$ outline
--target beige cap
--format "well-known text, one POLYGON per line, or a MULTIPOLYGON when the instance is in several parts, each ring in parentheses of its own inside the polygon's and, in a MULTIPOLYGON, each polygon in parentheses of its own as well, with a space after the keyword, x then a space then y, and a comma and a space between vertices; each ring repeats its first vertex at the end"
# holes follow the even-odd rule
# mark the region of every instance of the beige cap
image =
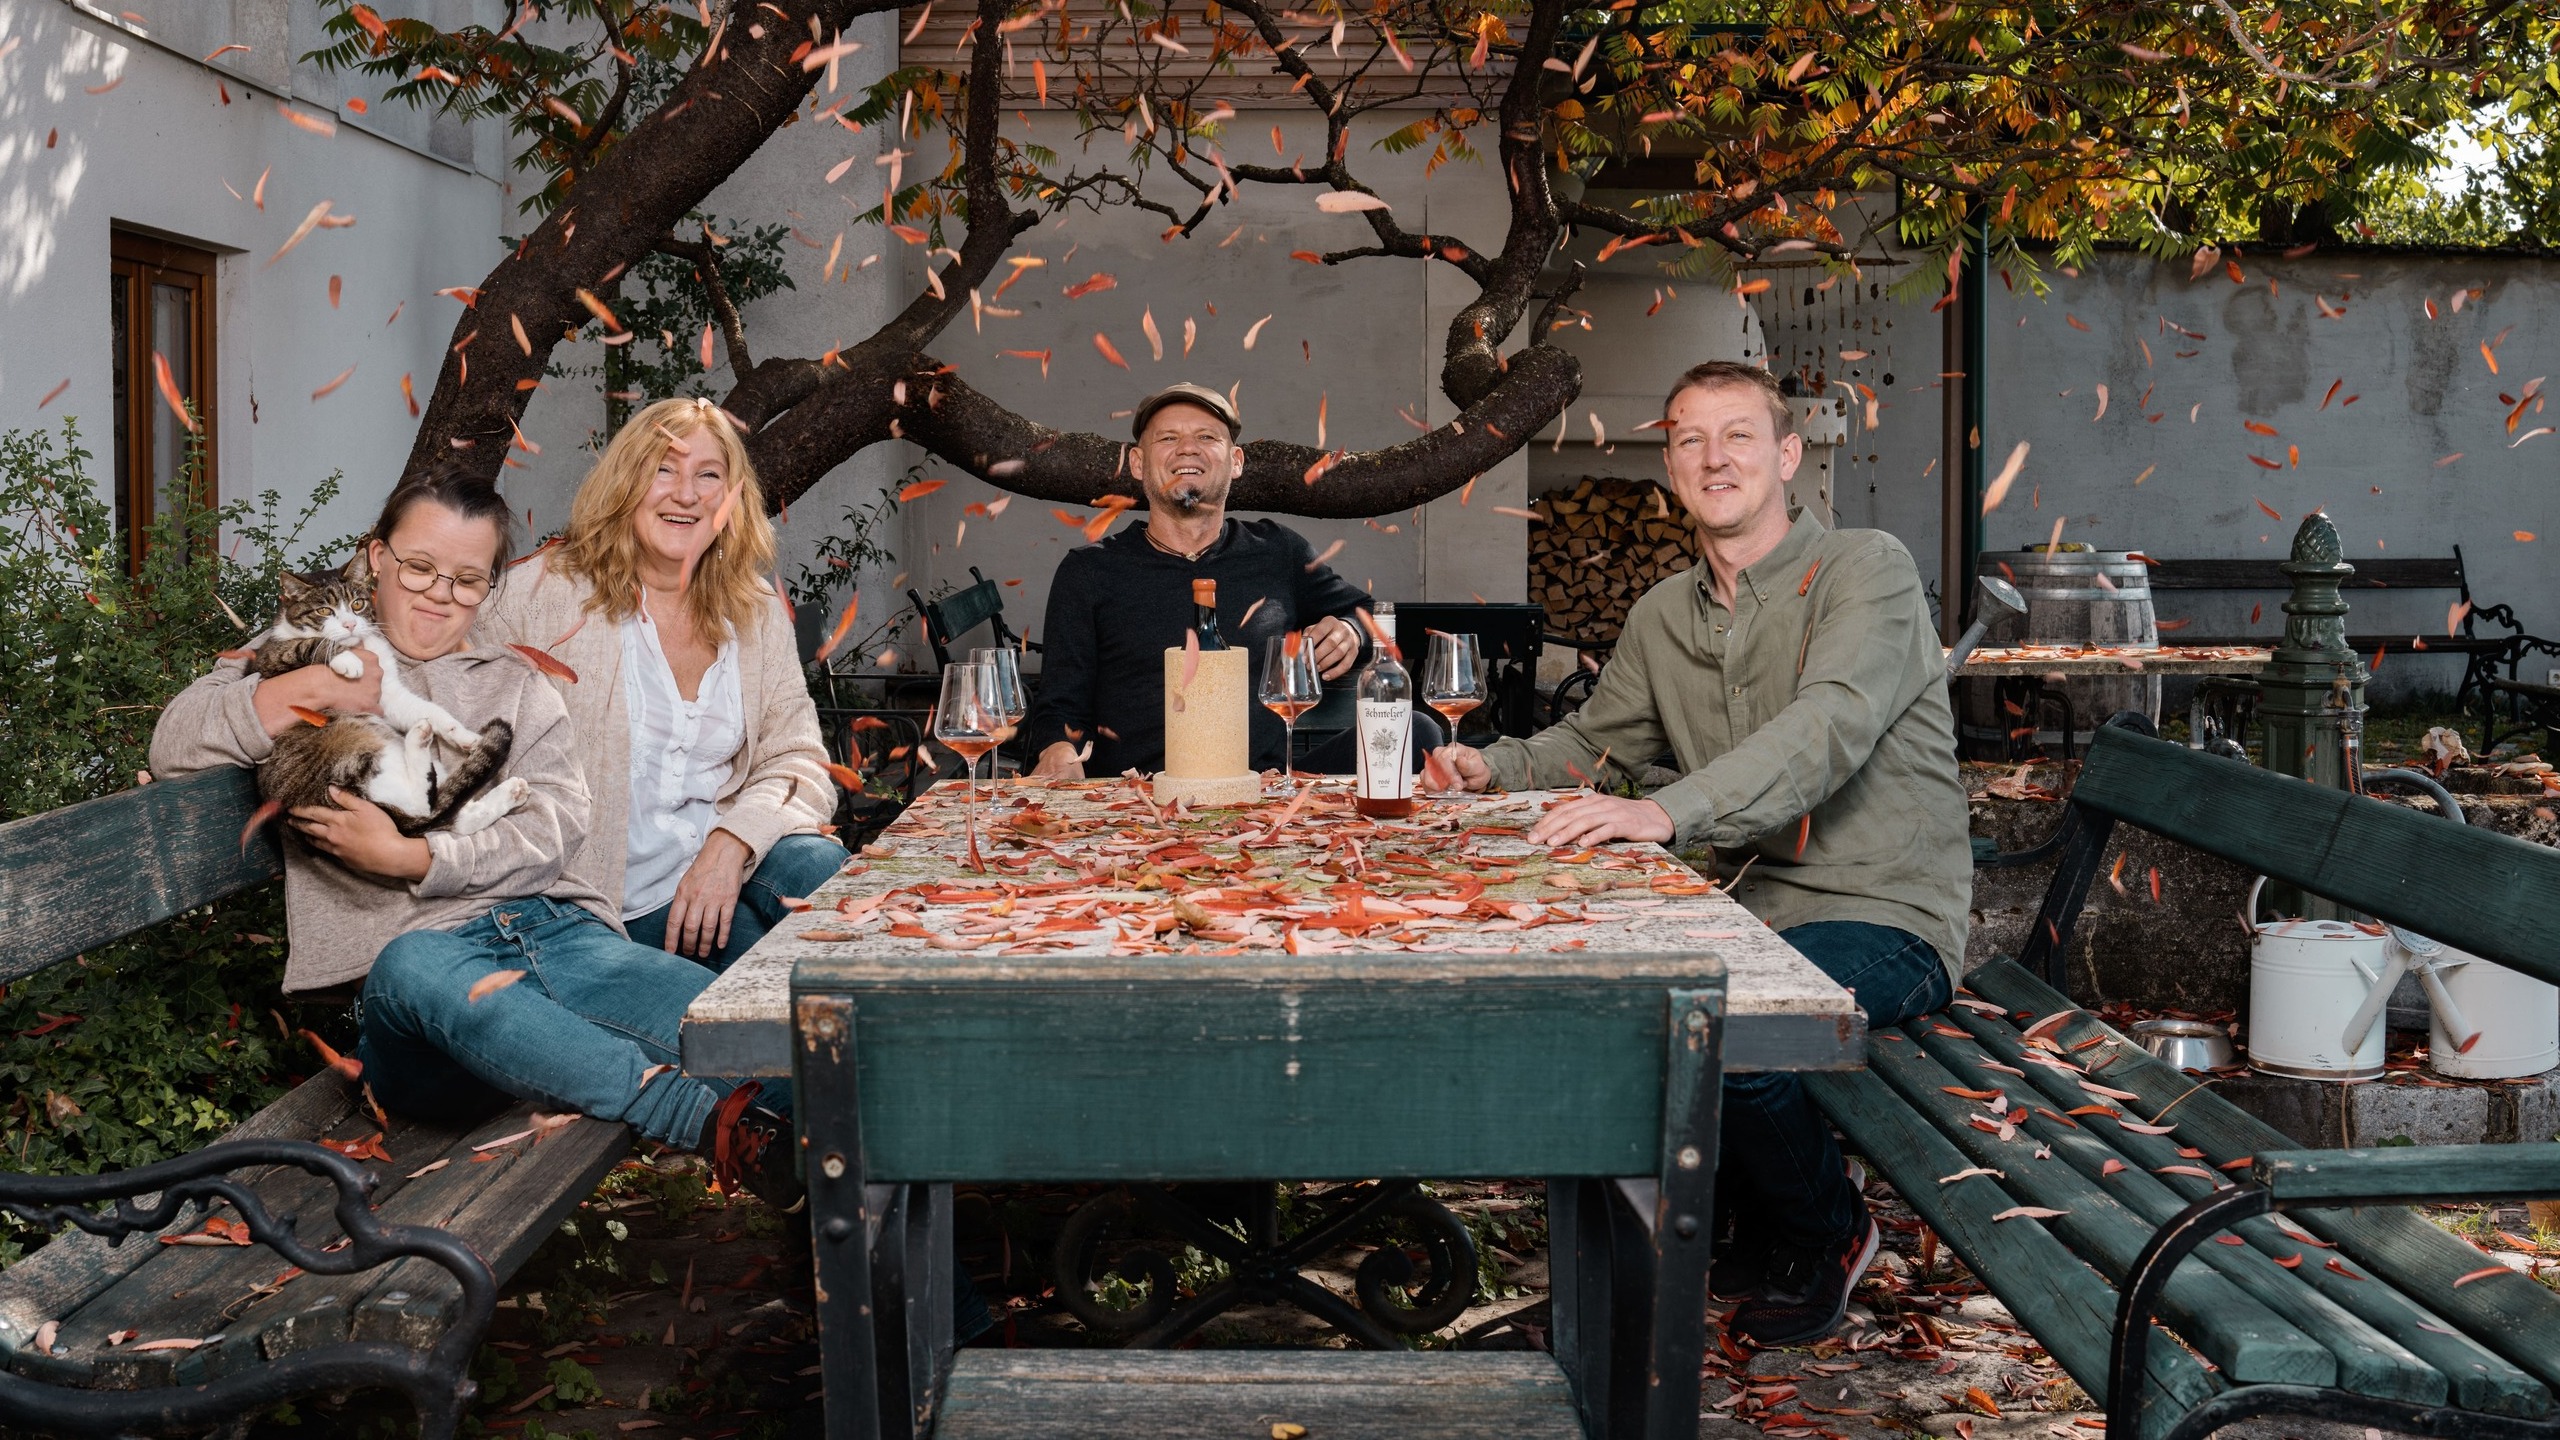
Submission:
POLYGON ((1133 414, 1132 429, 1133 439, 1142 437, 1147 423, 1154 413, 1170 403, 1194 404, 1218 417, 1229 428, 1231 439, 1240 433, 1241 421, 1238 412, 1226 396, 1208 387, 1188 382, 1180 382, 1154 392, 1141 401, 1133 414))

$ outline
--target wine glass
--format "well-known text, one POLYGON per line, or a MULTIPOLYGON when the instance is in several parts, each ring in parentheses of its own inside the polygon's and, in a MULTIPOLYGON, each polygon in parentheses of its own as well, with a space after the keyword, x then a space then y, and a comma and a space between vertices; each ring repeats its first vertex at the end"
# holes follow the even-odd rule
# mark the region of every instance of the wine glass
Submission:
POLYGON ((1001 703, 993 688, 989 670, 973 663, 953 663, 944 668, 941 694, 934 721, 934 737, 967 762, 966 809, 969 843, 975 854, 974 813, 976 795, 975 770, 977 759, 996 744, 995 732, 1001 725, 1001 703))
POLYGON ((1456 741, 1462 718, 1485 703, 1479 636, 1431 631, 1421 688, 1424 700, 1445 717, 1449 724, 1451 742, 1456 741))
MULTIPOLYGON (((998 705, 999 726, 994 733, 998 747, 1010 741, 1028 711, 1027 692, 1021 677, 1018 652, 1010 647, 983 647, 970 650, 970 662, 984 667, 990 672, 998 705)), ((990 763, 990 784, 996 779, 996 767, 990 763)))
POLYGON ((1291 794, 1296 790, 1294 767, 1294 721, 1323 699, 1323 681, 1316 664, 1313 648, 1301 630, 1268 637, 1258 691, 1258 701, 1284 721, 1284 771, 1291 794))

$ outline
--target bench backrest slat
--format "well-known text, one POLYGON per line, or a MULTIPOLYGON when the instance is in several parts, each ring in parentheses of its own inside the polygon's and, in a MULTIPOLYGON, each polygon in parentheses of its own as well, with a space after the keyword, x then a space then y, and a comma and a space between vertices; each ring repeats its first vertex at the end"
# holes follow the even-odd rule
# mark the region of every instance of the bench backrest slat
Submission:
POLYGON ((258 803, 253 775, 249 770, 224 767, 0 824, 0 938, 0 982, 11 981, 214 900, 266 883, 281 873, 281 849, 273 823, 243 845, 241 831, 258 803))
POLYGON ((2304 781, 2111 727, 2099 730, 2071 800, 2429 937, 2550 982, 2560 983, 2560 851, 2304 781))
MULTIPOLYGON (((2158 559, 2150 563, 2148 578, 2151 589, 2244 590, 2288 590, 2292 584, 2280 569, 2280 561, 2256 559, 2158 559)), ((2358 558, 2352 562, 2356 573, 2342 584, 2343 589, 2462 589, 2463 568, 2457 557, 2420 558, 2358 558)))

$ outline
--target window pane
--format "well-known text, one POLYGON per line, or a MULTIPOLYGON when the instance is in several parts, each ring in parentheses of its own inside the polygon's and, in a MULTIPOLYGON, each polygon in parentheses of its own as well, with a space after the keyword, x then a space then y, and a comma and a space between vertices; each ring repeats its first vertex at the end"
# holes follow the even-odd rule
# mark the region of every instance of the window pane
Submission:
POLYGON ((131 502, 132 449, 130 404, 131 392, 130 358, 131 354, 130 276, 120 271, 111 276, 111 341, 113 485, 116 535, 129 536, 132 527, 131 502))
MULTIPOLYGON (((156 352, 165 357, 178 392, 190 405, 200 409, 193 370, 192 289, 178 285, 155 283, 151 286, 151 338, 156 352)), ((164 415, 151 428, 152 453, 150 501, 156 505, 178 474, 185 456, 186 430, 174 415, 164 415)))

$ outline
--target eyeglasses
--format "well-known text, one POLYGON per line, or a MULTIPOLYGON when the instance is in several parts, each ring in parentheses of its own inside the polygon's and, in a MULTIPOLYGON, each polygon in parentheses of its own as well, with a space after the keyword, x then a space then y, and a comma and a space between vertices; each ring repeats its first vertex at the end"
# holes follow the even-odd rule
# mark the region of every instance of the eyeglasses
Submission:
POLYGON ((494 583, 491 577, 479 574, 451 575, 437 571, 432 563, 423 558, 402 558, 385 541, 384 548, 397 562, 397 572, 403 588, 412 593, 424 594, 430 592, 439 579, 448 582, 452 599, 463 607, 477 607, 489 596, 494 583))

